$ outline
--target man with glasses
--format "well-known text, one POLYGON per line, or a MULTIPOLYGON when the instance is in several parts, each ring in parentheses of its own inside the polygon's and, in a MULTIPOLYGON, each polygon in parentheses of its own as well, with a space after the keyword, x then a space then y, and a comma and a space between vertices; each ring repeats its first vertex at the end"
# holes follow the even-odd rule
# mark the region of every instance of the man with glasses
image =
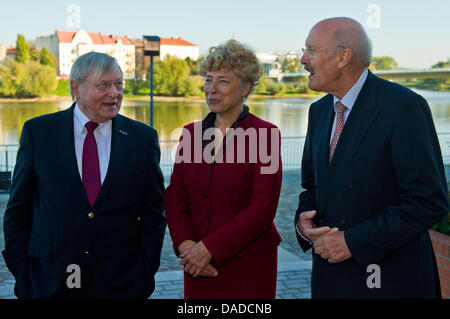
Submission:
POLYGON ((295 220, 297 238, 303 251, 313 248, 313 264, 311 284, 312 298, 440 298, 439 278, 432 246, 427 230, 448 213, 447 186, 439 144, 428 104, 421 96, 404 87, 376 77, 367 69, 371 60, 371 43, 363 27, 351 18, 331 18, 319 22, 311 30, 306 40, 306 46, 301 62, 309 73, 309 87, 313 90, 329 93, 310 106, 308 127, 302 162, 302 186, 304 190, 300 195, 295 220))
POLYGON ((67 110, 31 119, 24 124, 12 184, 10 198, 4 217, 5 249, 3 253, 6 264, 16 279, 15 294, 20 298, 148 298, 154 289, 154 276, 159 266, 162 243, 166 226, 163 205, 164 183, 159 166, 160 152, 156 130, 118 114, 123 96, 123 83, 122 72, 115 59, 103 53, 92 52, 79 57, 73 65, 70 76, 70 90, 75 103, 67 110))

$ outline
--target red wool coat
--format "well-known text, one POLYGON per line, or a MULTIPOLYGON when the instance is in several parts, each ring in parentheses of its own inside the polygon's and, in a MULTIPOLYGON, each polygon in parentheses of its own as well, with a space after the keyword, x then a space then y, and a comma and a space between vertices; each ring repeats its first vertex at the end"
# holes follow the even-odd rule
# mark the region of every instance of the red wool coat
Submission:
MULTIPOLYGON (((241 128, 246 132, 256 132, 256 140, 246 137, 245 150, 245 162, 237 163, 239 145, 235 136, 234 144, 228 141, 224 149, 224 159, 229 151, 234 148, 234 162, 217 162, 210 164, 201 155, 201 163, 195 163, 194 141, 197 137, 197 162, 199 158, 199 152, 208 149, 209 140, 201 142, 201 136, 194 136, 194 123, 187 125, 182 136, 177 155, 177 162, 183 157, 183 161, 175 165, 165 196, 165 207, 168 225, 176 254, 179 255, 177 248, 184 240, 202 241, 212 255, 212 265, 217 269, 219 274, 216 278, 204 277, 194 278, 188 274, 184 273, 184 298, 275 298, 276 290, 277 260, 277 249, 281 238, 273 222, 277 207, 281 188, 282 174, 280 150, 280 135, 277 127, 249 113, 246 107, 233 128, 241 128), (252 157, 255 152, 254 145, 258 145, 257 149, 266 148, 271 161, 267 163, 267 158, 258 154, 256 164, 252 157), (272 165, 274 173, 270 174, 261 174, 261 168, 272 165), (262 136, 260 128, 268 132, 262 136), (271 128, 276 135, 271 136, 271 128)), ((215 114, 211 112, 203 121, 197 132, 204 133, 207 128, 213 126, 215 114)))

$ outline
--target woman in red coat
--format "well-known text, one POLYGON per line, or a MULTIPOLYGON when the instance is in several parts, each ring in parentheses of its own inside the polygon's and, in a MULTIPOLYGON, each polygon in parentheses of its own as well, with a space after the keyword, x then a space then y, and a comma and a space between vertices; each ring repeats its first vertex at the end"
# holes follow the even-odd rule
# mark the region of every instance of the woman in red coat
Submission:
POLYGON ((276 298, 277 250, 281 238, 273 223, 280 195, 282 175, 280 151, 280 135, 277 127, 249 113, 248 108, 243 102, 251 92, 260 77, 261 69, 255 54, 245 46, 233 39, 223 45, 211 49, 209 55, 199 66, 200 74, 205 77, 204 89, 210 112, 203 121, 189 124, 183 130, 170 183, 165 194, 165 209, 175 252, 182 259, 181 263, 184 267, 184 298, 276 298))

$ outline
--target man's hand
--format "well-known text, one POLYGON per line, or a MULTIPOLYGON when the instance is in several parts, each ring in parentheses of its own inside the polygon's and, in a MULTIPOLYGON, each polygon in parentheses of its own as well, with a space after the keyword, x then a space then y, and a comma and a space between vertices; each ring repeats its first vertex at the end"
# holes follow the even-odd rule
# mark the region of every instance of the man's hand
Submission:
POLYGON ((300 213, 298 221, 296 225, 301 234, 307 238, 312 242, 313 242, 330 231, 330 227, 326 226, 321 227, 317 228, 315 224, 311 221, 317 213, 317 210, 312 211, 307 211, 300 213))
MULTIPOLYGON (((347 246, 344 235, 344 231, 330 231, 330 234, 328 234, 319 238, 313 242, 313 246, 316 254, 320 255, 322 259, 327 259, 329 263, 338 263, 350 258, 352 255, 347 246)), ((334 230, 335 228, 331 229, 334 230)))
MULTIPOLYGON (((179 263, 184 266, 184 271, 195 277, 200 275, 210 277, 214 277, 218 275, 217 270, 213 266, 209 264, 211 260, 212 256, 209 252, 201 240, 190 248, 181 253, 180 257, 184 259, 179 263)), ((183 242, 179 247, 184 243, 183 242)))

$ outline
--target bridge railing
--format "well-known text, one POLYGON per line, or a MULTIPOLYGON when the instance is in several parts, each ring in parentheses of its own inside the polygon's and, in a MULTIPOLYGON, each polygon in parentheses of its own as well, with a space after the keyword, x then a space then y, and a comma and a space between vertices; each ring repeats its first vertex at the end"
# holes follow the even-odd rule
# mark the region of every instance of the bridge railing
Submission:
MULTIPOLYGON (((300 169, 305 137, 303 136, 292 136, 290 137, 282 137, 281 150, 282 162, 283 170, 295 170, 300 169)), ((160 140, 161 155, 161 159, 160 163, 161 169, 167 181, 172 173, 176 149, 177 148, 178 140, 160 140)), ((2 172, 12 172, 14 167, 18 149, 18 145, 0 145, 0 176, 2 172)), ((447 179, 450 180, 450 132, 438 134, 441 150, 446 171, 447 179)))

